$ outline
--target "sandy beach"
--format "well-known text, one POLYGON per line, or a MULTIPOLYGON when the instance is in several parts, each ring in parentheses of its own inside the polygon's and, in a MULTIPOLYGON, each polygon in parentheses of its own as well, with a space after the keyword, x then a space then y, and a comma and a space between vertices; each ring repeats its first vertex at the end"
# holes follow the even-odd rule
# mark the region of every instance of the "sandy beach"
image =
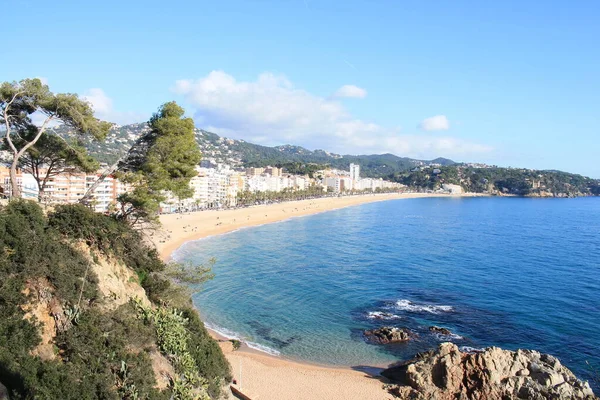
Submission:
MULTIPOLYGON (((163 259, 168 260, 173 252, 183 244, 189 241, 226 233, 242 228, 260 225, 282 221, 294 217, 298 217, 366 203, 389 200, 400 199, 430 197, 453 197, 445 194, 409 193, 393 194, 380 194, 334 197, 304 200, 226 210, 211 210, 179 214, 168 214, 159 216, 162 227, 160 231, 151 233, 151 238, 163 259)), ((455 197, 473 197, 482 195, 469 193, 461 195, 455 195, 455 197)))
MULTIPOLYGON (((253 400, 284 399, 303 399, 307 400, 338 399, 392 399, 383 386, 385 382, 366 373, 348 368, 331 368, 299 363, 257 352, 244 346, 237 351, 233 351, 230 342, 222 341, 221 346, 232 367, 233 374, 242 392, 253 400)), ((242 228, 276 222, 291 218, 372 202, 399 199, 427 197, 450 197, 450 195, 434 194, 406 193, 408 194, 383 194, 314 199, 219 211, 213 210, 182 214, 161 215, 162 231, 153 233, 152 238, 162 258, 167 261, 173 252, 186 242, 210 236, 222 234, 242 228)), ((216 339, 224 339, 215 332, 211 332, 216 339)), ((477 196, 472 194, 465 194, 461 196, 477 196)))

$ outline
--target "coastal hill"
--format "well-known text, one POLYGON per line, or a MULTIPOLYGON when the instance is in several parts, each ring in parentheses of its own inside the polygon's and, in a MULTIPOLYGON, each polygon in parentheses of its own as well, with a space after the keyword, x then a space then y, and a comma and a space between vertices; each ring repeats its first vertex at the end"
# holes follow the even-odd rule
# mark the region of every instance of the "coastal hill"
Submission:
POLYGON ((217 342, 210 337, 192 304, 187 290, 172 283, 168 276, 169 267, 160 260, 155 249, 144 243, 143 236, 122 222, 77 205, 60 206, 45 214, 37 204, 27 201, 12 201, 0 211, 0 392, 0 399, 34 399, 204 399, 220 397, 224 385, 231 380, 230 368, 217 342))
MULTIPOLYGON (((497 195, 509 195, 543 197, 570 197, 600 195, 600 180, 555 170, 536 170, 520 168, 505 168, 480 164, 458 163, 446 158, 438 158, 431 160, 420 160, 388 154, 361 155, 341 155, 322 150, 309 150, 299 146, 287 145, 271 147, 254 144, 243 140, 228 139, 207 131, 195 128, 195 136, 204 160, 227 164, 234 168, 259 167, 270 165, 283 167, 291 174, 311 174, 319 169, 328 168, 347 169, 350 163, 361 165, 361 176, 384 179, 401 183, 417 191, 434 191, 442 189, 446 185, 458 185, 466 192, 481 193, 497 195)), ((121 126, 114 125, 105 141, 99 142, 84 139, 83 143, 94 157, 102 162, 112 164, 133 145, 138 138, 149 130, 147 123, 138 123, 121 126)), ((65 126, 58 126, 52 130, 63 137, 73 139, 73 134, 65 126)))
MULTIPOLYGON (((361 173, 368 177, 384 177, 394 173, 407 171, 414 167, 431 164, 452 165, 454 161, 444 158, 438 158, 434 160, 418 160, 391 154, 371 155, 341 155, 322 150, 316 150, 312 151, 299 146, 287 145, 271 147, 254 144, 243 140, 228 139, 211 132, 195 128, 196 140, 205 159, 213 160, 218 163, 224 163, 234 167, 260 167, 270 165, 282 165, 295 163, 314 164, 347 170, 349 163, 361 164, 361 173)), ((112 164, 125 152, 129 149, 140 136, 149 130, 147 123, 138 123, 122 126, 114 125, 104 142, 95 142, 88 139, 83 142, 93 156, 100 161, 112 164)), ((53 127, 53 131, 68 139, 73 137, 68 128, 64 126, 53 127)))

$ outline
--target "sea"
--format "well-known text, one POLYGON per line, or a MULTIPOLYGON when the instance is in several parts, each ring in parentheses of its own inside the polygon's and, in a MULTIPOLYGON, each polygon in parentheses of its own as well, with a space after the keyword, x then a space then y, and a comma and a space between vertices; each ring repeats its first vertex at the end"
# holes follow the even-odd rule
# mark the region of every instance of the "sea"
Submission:
POLYGON ((380 367, 411 358, 415 353, 437 347, 438 343, 449 341, 466 350, 497 346, 507 349, 532 349, 555 355, 580 378, 590 380, 599 376, 600 366, 600 198, 552 199, 551 198, 428 198, 393 200, 360 205, 250 228, 186 243, 173 254, 176 261, 204 263, 215 257, 214 279, 197 288, 193 299, 206 325, 228 337, 241 339, 255 349, 289 359, 331 366, 380 367), (415 339, 407 343, 380 345, 368 343, 362 332, 383 326, 406 327, 415 333, 415 339), (453 332, 448 335, 431 332, 430 326, 444 327, 453 332))

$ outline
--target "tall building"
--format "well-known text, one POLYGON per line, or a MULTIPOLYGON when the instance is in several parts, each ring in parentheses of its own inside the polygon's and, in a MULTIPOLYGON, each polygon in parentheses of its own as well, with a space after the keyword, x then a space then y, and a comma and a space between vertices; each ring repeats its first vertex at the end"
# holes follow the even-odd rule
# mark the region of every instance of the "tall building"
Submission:
POLYGON ((357 164, 350 163, 350 179, 354 180, 356 181, 360 179, 360 166, 357 164))

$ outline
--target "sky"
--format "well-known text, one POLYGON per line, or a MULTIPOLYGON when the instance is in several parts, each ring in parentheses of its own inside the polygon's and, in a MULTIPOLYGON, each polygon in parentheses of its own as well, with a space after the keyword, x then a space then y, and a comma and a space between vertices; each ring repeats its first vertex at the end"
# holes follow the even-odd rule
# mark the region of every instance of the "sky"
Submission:
POLYGON ((282 0, 210 1, 65 1, 1 0, 5 38, 0 65, 0 82, 40 77, 55 92, 75 92, 93 104, 97 117, 121 124, 145 121, 165 102, 175 100, 184 107, 197 126, 224 136, 266 145, 293 144, 345 154, 388 153, 422 159, 445 157, 460 161, 542 169, 558 169, 600 178, 600 2, 596 0, 560 1, 378 1, 282 0))

